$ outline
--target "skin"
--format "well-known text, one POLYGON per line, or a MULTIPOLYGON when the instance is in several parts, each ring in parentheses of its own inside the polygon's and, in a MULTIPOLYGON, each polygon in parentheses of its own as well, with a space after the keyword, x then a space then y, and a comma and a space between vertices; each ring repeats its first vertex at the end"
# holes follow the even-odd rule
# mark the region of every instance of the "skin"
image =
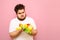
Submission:
MULTIPOLYGON (((22 21, 26 18, 26 13, 25 13, 25 10, 23 9, 17 11, 18 11, 16 15, 17 15, 17 18, 22 21)), ((21 34, 21 33, 23 30, 14 31, 9 33, 10 37, 13 39, 13 38, 17 37, 19 34, 21 34)), ((37 34, 37 30, 32 29, 32 34, 31 34, 32 36, 35 36, 37 34)), ((30 34, 29 35, 30 35, 30 34)))
POLYGON ((18 10, 17 14, 16 14, 18 19, 22 21, 26 18, 26 14, 24 9, 20 9, 22 10, 18 10))

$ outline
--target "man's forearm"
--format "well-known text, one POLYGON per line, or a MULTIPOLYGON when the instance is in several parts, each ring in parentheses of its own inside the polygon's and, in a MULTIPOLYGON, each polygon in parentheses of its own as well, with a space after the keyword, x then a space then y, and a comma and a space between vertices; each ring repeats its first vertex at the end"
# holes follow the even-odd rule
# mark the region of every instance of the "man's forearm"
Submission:
POLYGON ((9 34, 11 38, 15 38, 16 37, 20 34, 22 30, 17 30, 19 31, 10 32, 9 34))
POLYGON ((37 30, 32 30, 32 34, 31 35, 35 36, 37 34, 37 30))
POLYGON ((35 36, 37 34, 37 30, 32 30, 31 33, 27 33, 30 35, 35 36))

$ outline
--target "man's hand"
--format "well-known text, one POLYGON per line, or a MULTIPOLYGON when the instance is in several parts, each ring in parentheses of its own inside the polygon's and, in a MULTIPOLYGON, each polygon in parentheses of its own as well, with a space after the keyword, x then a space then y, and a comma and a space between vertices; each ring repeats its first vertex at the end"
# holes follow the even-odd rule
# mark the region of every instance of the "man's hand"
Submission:
MULTIPOLYGON (((32 25, 29 24, 28 27, 26 27, 24 31, 29 34, 34 36, 35 35, 37 34, 37 30, 35 29, 33 29, 32 25)), ((25 27, 25 26, 24 25, 24 27, 25 27)))
POLYGON ((35 36, 37 33, 37 29, 35 29, 31 26, 33 25, 30 25, 29 28, 30 31, 31 29, 30 34, 31 35, 35 36))
POLYGON ((36 29, 32 29, 31 32, 28 28, 27 30, 24 31, 30 35, 35 36, 37 34, 37 30, 36 29))

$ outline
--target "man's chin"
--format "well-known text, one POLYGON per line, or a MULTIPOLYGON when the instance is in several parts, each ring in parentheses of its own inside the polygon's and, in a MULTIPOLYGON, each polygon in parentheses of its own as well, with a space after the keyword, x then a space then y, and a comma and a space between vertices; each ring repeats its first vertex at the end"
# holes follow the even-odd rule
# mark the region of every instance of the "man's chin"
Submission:
POLYGON ((22 21, 26 18, 26 17, 24 18, 17 18, 22 21))

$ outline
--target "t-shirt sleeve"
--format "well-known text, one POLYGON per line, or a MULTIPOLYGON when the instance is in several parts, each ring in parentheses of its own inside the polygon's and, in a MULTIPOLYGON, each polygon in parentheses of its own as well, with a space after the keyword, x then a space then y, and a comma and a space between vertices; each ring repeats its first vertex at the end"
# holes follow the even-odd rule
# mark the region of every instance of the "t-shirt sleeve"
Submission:
POLYGON ((35 29, 36 31, 37 28, 34 20, 32 18, 30 22, 34 30, 35 29))
POLYGON ((14 23, 15 22, 11 21, 9 27, 9 32, 11 32, 15 31, 15 28, 14 23))

